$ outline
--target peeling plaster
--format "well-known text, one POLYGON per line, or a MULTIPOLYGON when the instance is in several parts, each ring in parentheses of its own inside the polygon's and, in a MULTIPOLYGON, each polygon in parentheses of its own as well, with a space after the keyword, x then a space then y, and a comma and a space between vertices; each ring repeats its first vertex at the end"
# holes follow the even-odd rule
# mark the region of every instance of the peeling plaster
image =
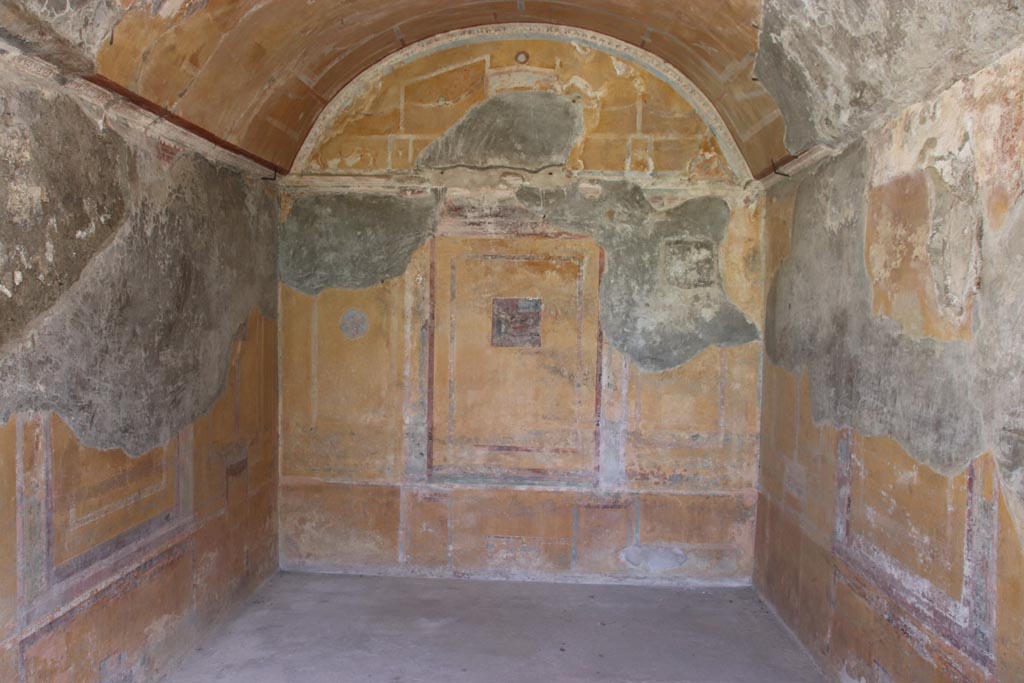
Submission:
POLYGON ((794 154, 820 144, 829 145, 849 141, 876 123, 987 65, 1024 41, 1024 6, 1016 0, 942 0, 902 0, 764 0, 756 75, 778 103, 787 125, 786 144, 794 154))
POLYGON ((603 334, 620 350, 632 357, 643 370, 665 370, 681 365, 711 345, 730 346, 743 344, 760 338, 757 327, 729 299, 722 286, 721 248, 730 214, 728 204, 718 197, 700 197, 662 211, 654 210, 640 187, 627 181, 579 182, 561 190, 540 190, 525 185, 517 193, 522 202, 542 214, 547 223, 593 237, 606 250, 607 270, 601 284, 601 318, 603 334))
POLYGON ((575 100, 555 93, 540 91, 505 93, 489 98, 466 113, 461 120, 424 150, 417 161, 420 167, 435 169, 459 166, 477 168, 506 168, 535 172, 551 167, 564 167, 576 141, 583 131, 582 109, 575 100))
POLYGON ((97 128, 95 111, 88 116, 74 99, 42 81, 21 81, 6 73, 0 80, 5 99, 22 122, 4 142, 3 159, 18 180, 2 191, 1 256, 31 264, 4 311, 4 319, 17 321, 0 350, 0 423, 14 412, 52 410, 60 414, 85 444, 98 448, 120 448, 135 456, 161 444, 210 408, 222 389, 234 338, 254 306, 271 315, 275 310, 275 217, 280 213, 275 197, 260 180, 212 163, 195 153, 182 151, 169 163, 159 158, 156 141, 115 123, 97 128), (17 195, 28 190, 29 201, 17 195))

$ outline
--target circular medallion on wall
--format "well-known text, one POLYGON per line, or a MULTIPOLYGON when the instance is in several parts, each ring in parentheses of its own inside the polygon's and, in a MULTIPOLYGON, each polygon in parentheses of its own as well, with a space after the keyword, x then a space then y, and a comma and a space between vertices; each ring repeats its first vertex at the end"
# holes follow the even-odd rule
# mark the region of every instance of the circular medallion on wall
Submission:
POLYGON ((344 313, 341 318, 339 326, 343 334, 349 339, 358 339, 364 336, 368 330, 368 316, 361 310, 355 308, 344 313))

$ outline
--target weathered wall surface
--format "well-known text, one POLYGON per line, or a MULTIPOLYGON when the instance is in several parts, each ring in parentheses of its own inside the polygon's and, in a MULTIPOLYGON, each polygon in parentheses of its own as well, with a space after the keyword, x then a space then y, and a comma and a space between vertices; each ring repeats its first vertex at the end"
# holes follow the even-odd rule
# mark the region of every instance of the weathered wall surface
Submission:
POLYGON ((855 681, 1017 681, 1022 677, 1022 569, 1018 563, 1024 539, 1020 423, 1022 352, 1020 338, 1024 253, 1024 185, 1021 172, 1024 53, 1018 51, 923 104, 914 105, 828 161, 770 190, 766 218, 766 268, 770 283, 767 303, 756 583, 829 669, 855 681))
POLYGON ((1019 45, 1024 35, 1024 6, 1016 0, 976 0, 968 2, 925 0, 764 0, 756 72, 759 79, 778 102, 786 122, 786 143, 791 152, 800 152, 818 144, 843 144, 873 125, 898 113, 902 108, 930 96, 987 65, 1019 45))
MULTIPOLYGON (((416 95, 438 112, 457 106, 461 112, 424 142, 421 160, 449 169, 413 177, 401 170, 383 182, 306 180, 287 197, 281 248, 282 471, 281 546, 283 567, 320 570, 601 580, 679 581, 688 579, 746 581, 751 573, 762 307, 759 198, 728 182, 641 187, 651 176, 626 177, 624 156, 615 162, 619 172, 598 181, 573 177, 573 165, 598 117, 608 138, 626 140, 636 131, 638 92, 629 82, 622 116, 581 112, 564 93, 553 93, 539 64, 536 88, 467 102, 451 94, 476 80, 453 81, 448 68, 424 81, 416 95), (523 126, 513 141, 496 133, 508 115, 518 115, 525 101, 543 126, 523 126), (459 173, 456 167, 496 165, 502 168, 459 173), (375 232, 393 246, 381 255, 375 232)), ((345 144, 366 147, 395 133, 365 107, 330 125, 313 159, 326 169, 347 156, 345 144), (352 132, 374 120, 372 137, 352 132)), ((620 81, 614 62, 582 55, 592 81, 620 81)), ((531 65, 572 47, 530 43, 531 65)), ((428 76, 439 69, 435 60, 407 69, 428 76)), ((390 81, 372 95, 386 99, 390 81)))
POLYGON ((0 158, 5 181, 0 200, 0 317, 4 322, 0 364, 0 679, 28 683, 59 680, 152 680, 161 674, 219 614, 247 595, 277 568, 276 324, 275 259, 277 200, 249 170, 204 159, 211 149, 178 130, 171 135, 150 116, 78 82, 59 87, 44 64, 6 55, 0 63, 0 100, 3 110, 0 158))
POLYGON ((66 95, 39 89, 37 82, 4 80, 5 124, 2 158, 9 184, 1 191, 0 318, 5 322, 0 355, 0 420, 16 411, 55 410, 92 446, 125 448, 133 456, 162 443, 209 408, 223 386, 231 343, 253 306, 273 315, 277 202, 259 179, 209 162, 194 152, 177 152, 171 144, 144 143, 99 108, 85 109, 66 95))
POLYGON ((464 166, 479 168, 501 167, 534 170, 565 167, 572 171, 666 173, 681 175, 692 181, 728 180, 734 175, 714 135, 693 106, 664 79, 623 56, 567 40, 493 39, 463 42, 400 64, 348 100, 346 91, 343 110, 337 111, 334 103, 314 128, 297 161, 295 171, 306 173, 414 173, 425 168, 464 166))

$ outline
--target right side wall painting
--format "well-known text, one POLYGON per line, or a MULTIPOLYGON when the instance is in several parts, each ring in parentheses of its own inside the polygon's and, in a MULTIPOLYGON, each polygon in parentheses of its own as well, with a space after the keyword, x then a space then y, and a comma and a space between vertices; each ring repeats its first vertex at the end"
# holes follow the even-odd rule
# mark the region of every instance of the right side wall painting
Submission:
POLYGON ((756 582, 763 593, 827 668, 844 681, 1024 681, 1024 552, 1024 344, 1019 333, 1024 309, 1024 53, 1018 51, 924 103, 914 105, 825 162, 770 190, 765 226, 767 298, 756 582))

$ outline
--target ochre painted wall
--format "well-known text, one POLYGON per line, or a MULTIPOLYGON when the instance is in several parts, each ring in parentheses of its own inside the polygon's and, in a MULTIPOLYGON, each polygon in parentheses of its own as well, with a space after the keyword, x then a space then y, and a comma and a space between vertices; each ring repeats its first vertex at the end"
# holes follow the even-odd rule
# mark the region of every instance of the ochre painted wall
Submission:
POLYGON ((208 629, 277 570, 277 324, 274 317, 277 196, 242 164, 116 98, 75 80, 59 83, 44 65, 7 53, 0 56, 0 94, 6 113, 0 138, 0 288, 0 318, 6 324, 0 349, 0 680, 4 683, 102 683, 156 680, 206 635, 208 629))
MULTIPOLYGON (((855 347, 866 339, 852 309, 828 300, 823 310, 845 327, 838 344, 816 358, 814 346, 829 334, 817 329, 799 352, 808 364, 794 368, 790 344, 768 332, 762 384, 762 415, 755 585, 813 653, 838 680, 871 683, 934 681, 1024 681, 1024 519, 1021 515, 1020 462, 1012 447, 1013 412, 1019 404, 1017 358, 1020 288, 1004 284, 1020 282, 1023 195, 1021 73, 1024 57, 1020 51, 869 133, 859 148, 768 191, 765 227, 765 257, 769 288, 768 329, 778 325, 788 307, 804 306, 807 314, 822 301, 786 299, 776 274, 807 236, 859 230, 862 253, 831 253, 827 236, 812 256, 839 264, 821 272, 842 273, 842 263, 856 264, 865 291, 850 295, 860 285, 850 279, 840 297, 864 302, 864 315, 889 328, 900 342, 934 350, 922 366, 893 364, 887 380, 876 383, 870 366, 888 359, 856 356, 855 347), (976 445, 950 456, 913 448, 922 428, 912 428, 904 442, 887 433, 870 434, 871 422, 859 410, 886 415, 895 429, 938 410, 947 392, 960 412, 979 414, 978 434, 951 434, 976 445), (927 390, 946 353, 963 352, 953 380, 927 390), (861 178, 842 177, 833 170, 862 154, 861 178), (858 404, 839 419, 835 411, 852 392, 858 404), (903 391, 917 398, 896 404, 903 391)), ((806 268, 798 276, 809 280, 809 291, 830 289, 806 268)), ((923 429, 936 434, 947 425, 923 422, 923 429)))
POLYGON ((308 163, 287 192, 280 250, 281 428, 281 552, 283 568, 418 574, 647 581, 746 581, 751 576, 759 418, 760 326, 763 315, 760 196, 738 186, 710 129, 684 97, 643 66, 595 48, 560 40, 497 40, 480 38, 403 63, 355 95, 349 108, 319 122, 308 145, 308 163))
MULTIPOLYGON (((522 237, 439 235, 417 251, 404 275, 361 290, 328 289, 313 297, 281 284, 282 565, 287 568, 543 577, 747 579, 751 573, 758 420, 757 395, 760 343, 707 349, 678 369, 646 373, 600 338, 597 299, 603 250, 589 238, 560 235, 522 237), (493 347, 493 298, 534 298, 542 300, 540 347, 493 347), (432 432, 426 456, 411 424, 424 409, 432 432), (342 329, 352 312, 365 314, 365 334, 353 339, 342 329)), ((759 213, 738 213, 730 230, 757 239, 759 213)))
POLYGON ((4 529, 0 568, 0 671, 23 672, 0 676, 0 680, 33 682, 139 679, 159 675, 202 635, 203 629, 277 570, 276 322, 254 310, 233 347, 231 365, 224 389, 212 409, 165 445, 133 459, 120 450, 97 450, 83 446, 56 413, 19 413, 0 429, 0 484, 3 488, 0 522, 4 529))

